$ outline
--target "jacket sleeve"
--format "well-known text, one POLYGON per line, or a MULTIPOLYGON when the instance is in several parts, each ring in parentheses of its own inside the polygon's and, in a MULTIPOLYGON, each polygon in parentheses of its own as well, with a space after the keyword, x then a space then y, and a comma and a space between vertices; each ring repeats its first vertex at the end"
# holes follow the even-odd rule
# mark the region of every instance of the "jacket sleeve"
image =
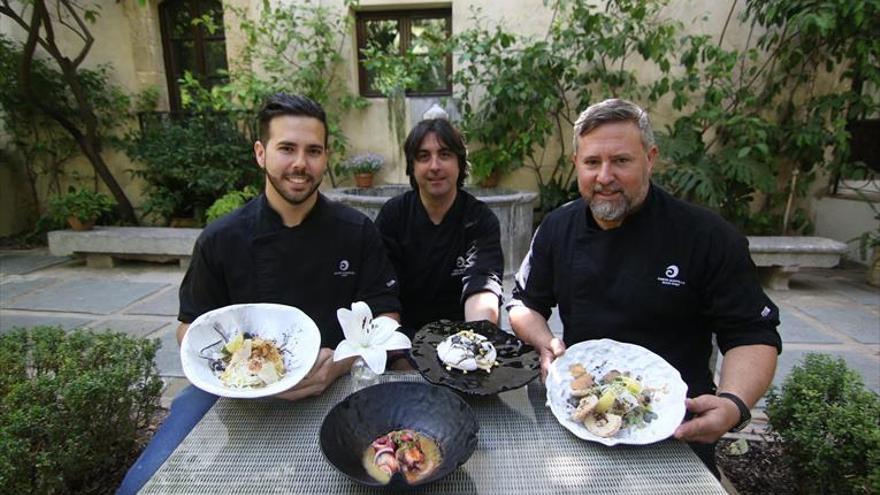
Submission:
POLYGON ((190 323, 200 315, 207 312, 230 304, 230 300, 222 269, 210 256, 210 240, 203 235, 196 241, 190 263, 179 290, 179 307, 178 320, 185 323, 190 323))
POLYGON ((478 220, 469 224, 465 223, 465 236, 467 245, 466 260, 468 264, 462 279, 463 284, 461 301, 463 302, 472 294, 485 291, 493 292, 500 300, 502 293, 502 282, 504 262, 500 241, 500 228, 498 219, 488 207, 482 204, 478 214, 478 220))
POLYGON ((388 258, 382 239, 374 224, 367 219, 362 226, 362 264, 363 270, 358 282, 357 292, 355 300, 364 301, 369 305, 374 315, 391 312, 401 312, 401 306, 398 296, 398 283, 391 263, 388 258))
POLYGON ((703 289, 702 294, 705 317, 711 324, 720 350, 723 354, 735 346, 761 344, 775 346, 780 353, 782 344, 777 329, 779 322, 779 309, 764 292, 757 277, 756 268, 750 256, 747 239, 732 228, 725 226, 712 236, 712 245, 707 258, 708 269, 704 271, 703 289))
POLYGON ((538 312, 546 319, 550 317, 552 309, 557 303, 554 291, 554 275, 550 240, 552 228, 545 223, 538 228, 534 235, 527 253, 515 277, 515 285, 513 290, 512 299, 506 306, 508 310, 516 306, 524 306, 538 312))

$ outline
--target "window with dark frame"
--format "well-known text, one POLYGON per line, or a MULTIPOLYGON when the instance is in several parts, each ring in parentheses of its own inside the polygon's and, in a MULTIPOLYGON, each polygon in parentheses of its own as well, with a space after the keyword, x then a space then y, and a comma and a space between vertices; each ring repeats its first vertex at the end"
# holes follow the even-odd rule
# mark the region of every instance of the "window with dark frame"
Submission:
POLYGON ((208 88, 226 82, 227 78, 223 71, 227 70, 227 64, 223 18, 223 8, 220 0, 165 0, 159 7, 160 23, 171 112, 181 111, 180 81, 188 70, 208 88))
POLYGON ((444 96, 451 95, 452 89, 451 75, 452 67, 452 58, 449 54, 439 59, 430 58, 430 43, 439 37, 447 39, 451 36, 451 8, 439 9, 407 10, 358 12, 356 16, 356 29, 357 35, 359 87, 361 96, 372 97, 383 96, 372 84, 372 76, 363 63, 364 56, 363 51, 368 45, 390 53, 404 54, 408 52, 418 56, 428 57, 427 68, 416 87, 406 89, 406 96, 444 96))

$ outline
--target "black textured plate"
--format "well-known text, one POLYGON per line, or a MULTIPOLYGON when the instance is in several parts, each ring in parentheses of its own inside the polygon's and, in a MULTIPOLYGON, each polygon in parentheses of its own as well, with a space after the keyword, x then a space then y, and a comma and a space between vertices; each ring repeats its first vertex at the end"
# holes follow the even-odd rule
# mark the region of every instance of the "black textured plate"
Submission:
POLYGON ((488 321, 469 322, 465 323, 442 320, 426 325, 415 334, 409 358, 425 379, 432 383, 447 386, 468 394, 484 396, 518 388, 525 385, 540 374, 539 354, 532 348, 513 335, 503 331, 488 321), (481 370, 465 373, 457 369, 447 370, 443 362, 438 358, 436 350, 439 343, 452 334, 469 329, 484 336, 496 347, 498 366, 493 368, 490 373, 481 370))
POLYGON ((328 461, 339 471, 354 481, 365 485, 377 487, 407 488, 426 484, 443 478, 468 460, 476 448, 479 427, 471 409, 461 397, 443 388, 423 383, 401 382, 391 382, 372 386, 352 394, 332 408, 323 421, 319 436, 321 450, 328 461), (362 455, 369 445, 378 437, 398 429, 411 429, 428 436, 436 441, 441 451, 441 463, 433 473, 424 479, 411 485, 398 472, 393 476, 388 485, 384 485, 370 476, 362 464, 362 455))

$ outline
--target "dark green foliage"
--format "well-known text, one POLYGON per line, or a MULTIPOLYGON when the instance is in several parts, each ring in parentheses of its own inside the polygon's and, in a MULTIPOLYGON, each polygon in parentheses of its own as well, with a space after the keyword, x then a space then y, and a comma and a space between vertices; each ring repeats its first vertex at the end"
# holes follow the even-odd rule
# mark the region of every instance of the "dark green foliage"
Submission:
POLYGON ((0 336, 0 474, 0 493, 74 493, 95 490, 107 474, 115 474, 121 459, 127 458, 135 447, 136 431, 143 426, 157 408, 162 386, 154 365, 154 358, 160 342, 132 338, 120 333, 94 333, 80 330, 67 334, 59 327, 36 327, 29 330, 17 329, 0 336))
POLYGON ((78 191, 71 189, 67 194, 50 198, 47 214, 57 222, 62 223, 69 217, 75 217, 84 222, 95 220, 104 214, 108 213, 113 209, 114 203, 112 199, 104 194, 87 189, 82 189, 78 191))
POLYGON ((456 96, 462 116, 461 126, 474 150, 471 157, 474 178, 478 180, 495 171, 505 172, 524 166, 534 170, 541 196, 541 211, 546 212, 577 196, 569 131, 581 110, 601 99, 613 96, 626 97, 644 104, 656 101, 670 90, 659 84, 643 85, 636 79, 636 70, 656 70, 664 75, 670 71, 672 54, 676 51, 678 24, 656 20, 666 2, 643 0, 627 2, 610 2, 604 9, 571 0, 545 1, 556 13, 545 37, 537 39, 506 31, 500 24, 490 28, 480 17, 479 11, 474 13, 474 27, 458 34, 453 42, 461 69, 455 72, 456 96))
POLYGON ((767 413, 772 430, 779 434, 784 443, 784 452, 801 483, 800 488, 801 493, 852 493, 857 494, 880 493, 880 399, 872 391, 866 390, 859 375, 847 367, 843 359, 834 359, 824 354, 807 354, 803 364, 792 369, 780 391, 773 389, 769 394, 767 413))
POLYGON ((305 2, 296 2, 284 5, 262 1, 258 19, 253 19, 248 10, 227 5, 226 9, 242 20, 239 27, 246 41, 239 55, 240 59, 230 67, 228 83, 206 88, 191 74, 186 73, 181 86, 183 104, 188 110, 198 112, 222 112, 234 114, 244 127, 251 124, 267 96, 279 92, 305 95, 322 105, 326 113, 329 137, 330 159, 328 170, 331 185, 335 187, 335 160, 346 155, 348 141, 340 126, 343 119, 351 117, 349 111, 366 107, 368 102, 349 91, 346 80, 340 75, 346 71, 342 56, 348 33, 353 30, 352 0, 344 0, 345 10, 340 15, 326 6, 305 2))
POLYGON ((172 217, 194 218, 199 221, 204 220, 205 211, 219 198, 228 192, 259 184, 262 173, 255 162, 252 142, 236 126, 227 114, 204 113, 174 120, 146 122, 141 131, 129 137, 126 151, 132 159, 140 162, 143 166, 132 171, 133 176, 144 178, 147 198, 143 205, 145 215, 154 214, 168 220, 172 217))
MULTIPOLYGON (((22 166, 29 188, 33 211, 22 208, 18 212, 31 214, 35 220, 48 198, 63 192, 61 181, 69 175, 65 170, 66 162, 79 152, 74 138, 55 120, 42 111, 28 95, 20 74, 23 53, 21 44, 0 34, 0 115, 8 145, 3 158, 22 166)), ((78 80, 88 100, 94 104, 106 139, 113 144, 112 131, 127 118, 129 99, 120 88, 112 84, 112 68, 106 64, 93 69, 78 70, 78 80)), ((36 57, 32 66, 31 82, 34 92, 53 105, 62 117, 80 127, 84 125, 73 95, 59 71, 41 57, 36 57)))
POLYGON ((216 200, 206 212, 206 223, 210 223, 219 218, 241 207, 250 200, 260 194, 260 191, 254 187, 249 186, 240 191, 233 191, 228 193, 216 200))
POLYGON ((669 165, 656 178, 678 195, 714 208, 747 233, 809 233, 808 215, 796 201, 806 197, 820 171, 834 175, 859 165, 848 162, 849 134, 845 127, 850 121, 875 115, 880 105, 875 92, 865 89, 880 84, 880 0, 749 0, 739 21, 754 27, 756 41, 742 50, 725 50, 719 40, 705 36, 688 36, 680 60, 685 76, 672 81, 674 108, 684 114, 664 132, 662 152, 669 165), (788 217, 789 196, 793 200, 788 217))
MULTIPOLYGON (((508 171, 523 165, 535 171, 544 212, 568 199, 573 177, 570 131, 579 113, 588 106, 609 97, 627 98, 652 111, 655 105, 672 106, 671 123, 664 130, 654 124, 661 151, 661 165, 655 169, 655 180, 681 198, 710 207, 749 234, 809 233, 811 226, 803 202, 816 178, 827 172, 853 174, 848 158, 848 122, 877 115, 880 103, 874 90, 880 82, 880 0, 748 0, 739 20, 734 16, 736 3, 731 1, 728 21, 720 35, 690 35, 689 27, 671 20, 664 10, 669 0, 612 1, 599 5, 573 0, 544 0, 544 4, 553 10, 553 21, 544 37, 528 37, 507 31, 503 25, 490 26, 475 12, 472 27, 459 32, 449 45, 457 58, 454 95, 462 116, 461 124, 471 147, 472 176, 479 180, 495 170, 508 171), (728 49, 724 31, 737 22, 753 28, 743 49, 728 49)), ((403 61, 378 67, 403 79, 414 71, 403 61)))

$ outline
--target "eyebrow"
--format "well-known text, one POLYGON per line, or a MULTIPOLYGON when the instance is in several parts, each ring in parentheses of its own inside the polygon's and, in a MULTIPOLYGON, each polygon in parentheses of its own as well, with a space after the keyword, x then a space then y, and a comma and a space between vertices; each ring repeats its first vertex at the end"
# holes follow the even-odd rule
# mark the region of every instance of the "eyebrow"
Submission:
MULTIPOLYGON (((612 159, 621 158, 630 158, 634 156, 634 154, 627 152, 612 154, 611 157, 612 159)), ((600 155, 596 154, 591 155, 587 155, 583 157, 583 160, 601 159, 600 155)))
MULTIPOLYGON (((281 146, 298 146, 299 143, 292 141, 287 141, 283 140, 276 143, 276 147, 281 146)), ((324 150, 324 145, 317 143, 312 144, 308 144, 304 145, 307 149, 319 149, 324 150)))

